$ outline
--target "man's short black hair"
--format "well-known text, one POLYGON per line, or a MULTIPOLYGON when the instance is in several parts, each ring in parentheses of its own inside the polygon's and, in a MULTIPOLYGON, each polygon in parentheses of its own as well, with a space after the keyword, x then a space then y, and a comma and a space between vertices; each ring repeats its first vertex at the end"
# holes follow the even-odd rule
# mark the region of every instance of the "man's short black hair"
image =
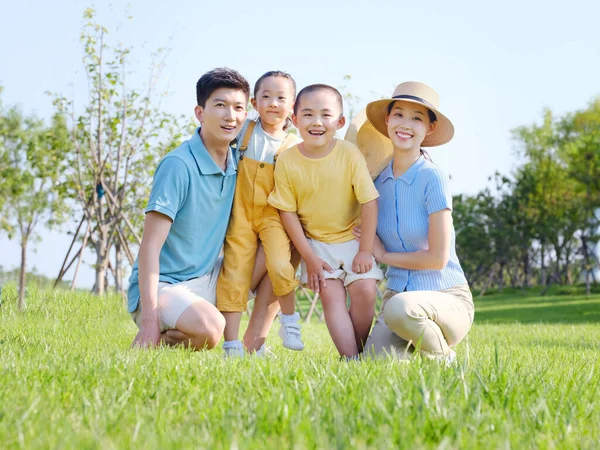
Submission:
POLYGON ((327 90, 333 93, 337 98, 341 113, 343 114, 343 99, 341 93, 335 88, 329 85, 323 84, 315 84, 304 87, 297 95, 296 100, 294 106, 294 114, 297 115, 301 100, 302 96, 318 91, 323 90, 327 90))
POLYGON ((250 93, 250 86, 246 79, 238 72, 232 69, 226 68, 216 68, 204 74, 198 81, 196 85, 196 91, 197 105, 204 108, 207 100, 215 90, 222 88, 229 88, 243 91, 248 100, 250 93))

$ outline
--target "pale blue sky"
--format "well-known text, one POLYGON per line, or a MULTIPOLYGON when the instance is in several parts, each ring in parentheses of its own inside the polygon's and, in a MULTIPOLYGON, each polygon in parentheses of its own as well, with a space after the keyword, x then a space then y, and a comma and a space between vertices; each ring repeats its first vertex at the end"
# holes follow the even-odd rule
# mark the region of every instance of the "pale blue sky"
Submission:
MULTIPOLYGON (((508 174, 516 162, 510 137, 510 129, 538 121, 545 106, 560 114, 582 108, 595 96, 600 95, 600 38, 597 32, 600 2, 593 0, 551 1, 455 2, 355 1, 288 2, 284 1, 130 1, 128 11, 135 19, 124 22, 124 8, 116 2, 91 2, 79 0, 48 2, 26 0, 0 6, 0 84, 5 87, 3 99, 6 104, 20 104, 24 110, 47 118, 53 109, 45 91, 62 92, 84 102, 86 87, 81 64, 82 49, 78 39, 84 8, 92 6, 98 11, 98 18, 111 32, 110 37, 134 47, 136 75, 130 79, 139 87, 144 81, 151 51, 165 45, 171 48, 160 88, 173 93, 161 105, 173 113, 191 115, 195 101, 194 84, 203 72, 222 65, 237 69, 253 83, 266 70, 280 69, 292 73, 299 87, 318 82, 341 86, 346 73, 352 76, 347 89, 361 99, 361 106, 373 99, 390 94, 398 83, 410 80, 423 81, 435 88, 441 96, 440 110, 454 122, 456 133, 453 142, 430 152, 435 162, 451 175, 453 193, 474 193, 486 186, 488 176, 497 171, 508 174)), ((58 270, 70 239, 61 234, 44 231, 37 252, 29 255, 30 266, 53 276, 58 270)), ((18 245, 0 235, 0 264, 7 268, 19 265, 18 245)), ((81 285, 90 286, 94 279, 90 268, 80 274, 81 285)))

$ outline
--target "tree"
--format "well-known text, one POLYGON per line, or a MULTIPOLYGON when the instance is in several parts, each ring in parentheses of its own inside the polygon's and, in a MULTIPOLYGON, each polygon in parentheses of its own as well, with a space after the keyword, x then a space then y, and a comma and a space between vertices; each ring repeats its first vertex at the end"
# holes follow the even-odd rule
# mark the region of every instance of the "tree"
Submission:
POLYGON ((65 156, 70 150, 66 125, 61 115, 55 115, 50 126, 46 126, 44 122, 32 116, 26 118, 18 107, 3 108, 0 103, 0 158, 3 177, 1 186, 3 202, 0 206, 3 218, 0 226, 8 233, 9 237, 18 236, 21 249, 21 258, 19 282, 19 296, 18 305, 21 310, 25 308, 25 291, 27 252, 28 246, 37 237, 36 232, 40 223, 51 227, 63 221, 67 208, 64 198, 65 194, 65 180, 63 175, 66 169, 65 156))
POLYGON ((96 256, 94 293, 104 294, 108 282, 107 271, 112 271, 117 290, 122 290, 122 267, 123 254, 132 265, 134 257, 129 244, 139 244, 141 233, 141 211, 148 196, 151 176, 161 157, 181 139, 181 128, 174 116, 163 111, 154 105, 157 96, 155 89, 167 53, 160 49, 155 55, 149 76, 148 86, 144 94, 129 87, 127 76, 131 47, 111 47, 105 42, 109 31, 95 21, 95 10, 87 9, 84 14, 86 23, 81 35, 84 52, 84 65, 89 87, 88 104, 78 114, 75 103, 61 96, 56 96, 55 103, 58 113, 68 114, 71 130, 70 138, 75 150, 69 175, 71 194, 81 210, 83 217, 74 236, 75 241, 84 222, 87 223, 80 249, 67 266, 70 249, 65 260, 57 281, 61 279, 74 260, 78 259, 73 284, 85 248, 90 245, 96 256), (111 249, 115 260, 111 264, 111 249))
POLYGON ((567 115, 559 124, 563 142, 561 154, 565 161, 568 168, 568 173, 575 183, 575 190, 579 195, 582 213, 580 237, 584 264, 586 290, 589 296, 591 280, 593 276, 593 265, 600 265, 593 250, 598 240, 597 231, 600 225, 600 219, 595 213, 600 207, 600 98, 590 103, 587 109, 567 115))

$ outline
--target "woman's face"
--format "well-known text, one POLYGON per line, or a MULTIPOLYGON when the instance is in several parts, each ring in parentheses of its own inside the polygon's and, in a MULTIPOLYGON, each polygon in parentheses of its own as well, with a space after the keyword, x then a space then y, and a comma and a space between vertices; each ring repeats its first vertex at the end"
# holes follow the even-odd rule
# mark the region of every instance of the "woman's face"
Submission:
POLYGON ((395 148, 403 150, 419 150, 422 143, 426 136, 432 133, 436 126, 436 122, 430 122, 428 110, 425 106, 411 102, 401 101, 395 101, 390 112, 386 117, 386 121, 388 134, 395 148))

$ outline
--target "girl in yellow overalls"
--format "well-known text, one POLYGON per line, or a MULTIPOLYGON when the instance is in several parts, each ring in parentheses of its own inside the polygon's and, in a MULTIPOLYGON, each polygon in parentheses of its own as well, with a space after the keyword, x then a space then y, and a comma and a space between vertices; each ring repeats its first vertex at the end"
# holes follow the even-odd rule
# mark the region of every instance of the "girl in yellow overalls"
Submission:
POLYGON ((291 262, 291 243, 281 222, 278 210, 267 204, 267 198, 274 188, 274 166, 277 155, 282 151, 295 145, 299 140, 295 135, 285 132, 291 122, 289 116, 293 108, 296 91, 295 81, 289 74, 278 71, 271 71, 260 77, 256 83, 251 101, 259 116, 258 121, 248 120, 238 137, 239 162, 235 195, 231 219, 225 240, 223 264, 217 285, 217 307, 223 314, 226 320, 224 349, 227 356, 244 356, 244 346, 238 339, 241 316, 246 309, 251 282, 251 277, 259 240, 262 242, 266 257, 267 270, 272 282, 274 294, 279 302, 281 309, 279 334, 285 347, 295 350, 302 350, 304 345, 301 339, 299 317, 295 310, 296 271, 291 262))

